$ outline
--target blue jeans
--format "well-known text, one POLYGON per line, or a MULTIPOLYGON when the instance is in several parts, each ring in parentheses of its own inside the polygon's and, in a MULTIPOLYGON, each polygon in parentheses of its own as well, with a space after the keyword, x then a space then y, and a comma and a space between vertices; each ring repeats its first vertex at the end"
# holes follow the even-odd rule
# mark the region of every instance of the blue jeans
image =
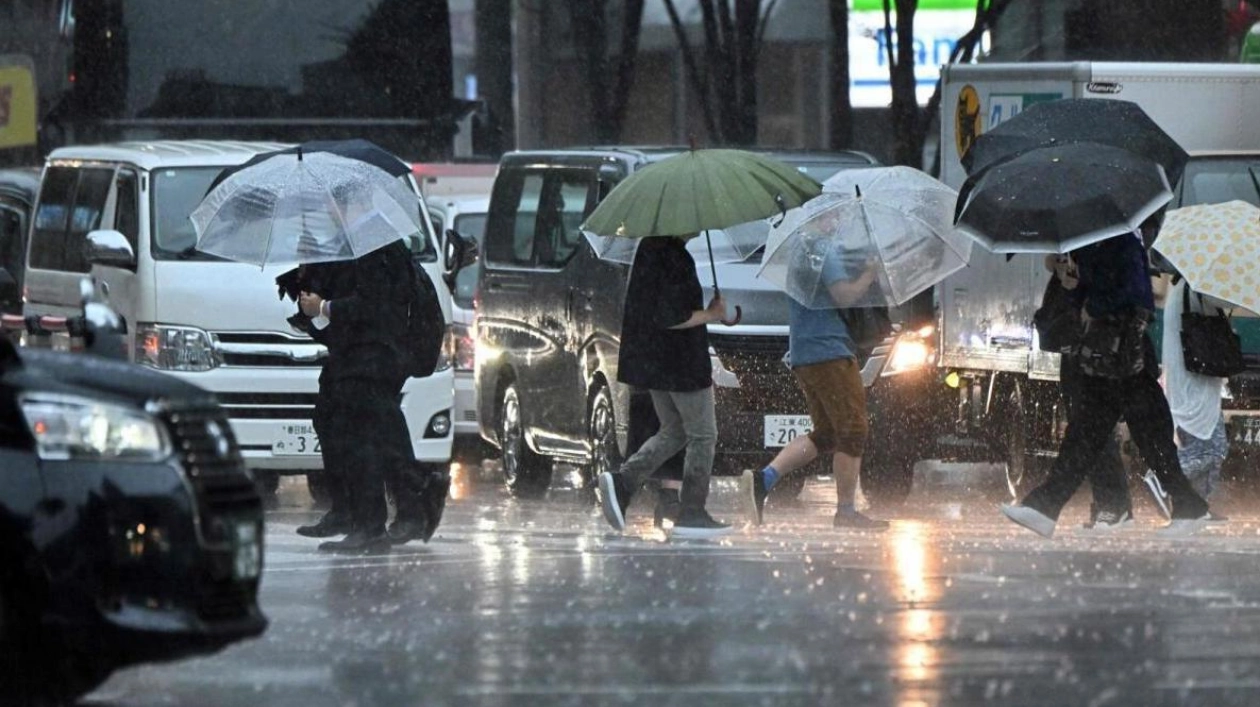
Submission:
POLYGON ((1198 493, 1205 498, 1220 488, 1222 467, 1228 453, 1229 446, 1224 416, 1222 414, 1209 439, 1200 439, 1178 427, 1177 431, 1179 444, 1178 455, 1184 474, 1198 493))

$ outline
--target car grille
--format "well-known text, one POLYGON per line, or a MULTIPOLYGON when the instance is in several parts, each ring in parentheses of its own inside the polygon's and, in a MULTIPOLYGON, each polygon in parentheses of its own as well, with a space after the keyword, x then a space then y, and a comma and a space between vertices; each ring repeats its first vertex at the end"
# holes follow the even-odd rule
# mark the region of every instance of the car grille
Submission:
POLYGON ((295 419, 308 420, 312 418, 316 400, 318 396, 314 393, 217 393, 216 395, 230 419, 295 419))
POLYGON ((236 516, 260 513, 261 500, 254 482, 245 470, 239 448, 229 422, 222 409, 212 404, 199 407, 167 409, 164 415, 184 467, 185 475, 194 488, 203 536, 207 542, 217 544, 231 541, 230 520, 236 516))
POLYGON ((213 335, 223 367, 242 367, 321 368, 327 357, 326 348, 307 337, 298 337, 275 333, 237 332, 217 332, 213 335))
POLYGON ((739 388, 719 390, 724 403, 734 405, 737 410, 745 412, 763 412, 769 414, 795 414, 805 410, 805 401, 790 370, 782 361, 788 349, 788 338, 784 336, 765 335, 761 336, 710 334, 709 341, 724 367, 738 377, 739 388))

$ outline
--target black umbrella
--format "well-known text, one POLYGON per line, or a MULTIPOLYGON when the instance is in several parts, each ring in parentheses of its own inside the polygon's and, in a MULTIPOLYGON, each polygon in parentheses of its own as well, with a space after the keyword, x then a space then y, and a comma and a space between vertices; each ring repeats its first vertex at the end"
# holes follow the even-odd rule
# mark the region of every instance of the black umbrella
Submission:
POLYGON ((956 225, 991 251, 1001 253, 1064 253, 1109 237, 1133 231, 1173 197, 1161 165, 1114 146, 1082 143, 1032 149, 1004 162, 996 163, 964 182, 956 207, 956 225))
POLYGON ((969 175, 974 175, 995 164, 1031 149, 1073 143, 1086 142, 1112 146, 1152 160, 1162 166, 1170 183, 1176 185, 1189 157, 1183 148, 1174 140, 1137 104, 1120 100, 1074 98, 1035 103, 1014 117, 979 135, 961 161, 969 175))

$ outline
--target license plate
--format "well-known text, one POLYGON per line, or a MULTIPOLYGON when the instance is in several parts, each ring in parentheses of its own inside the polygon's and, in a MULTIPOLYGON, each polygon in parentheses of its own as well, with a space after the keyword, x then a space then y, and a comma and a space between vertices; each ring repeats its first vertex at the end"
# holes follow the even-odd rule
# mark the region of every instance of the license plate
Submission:
POLYGON ((273 455, 280 456, 298 456, 321 455, 320 443, 312 425, 308 424, 287 424, 280 427, 273 441, 272 450, 273 455))
POLYGON ((235 525, 235 548, 233 568, 233 576, 237 579, 254 579, 258 577, 261 571, 262 556, 261 541, 258 523, 254 521, 237 521, 235 525))
POLYGON ((1232 421, 1232 426, 1231 442, 1246 445, 1260 445, 1260 417, 1235 417, 1232 421))
POLYGON ((765 415, 764 420, 764 446, 768 448, 785 446, 796 438, 809 433, 813 428, 811 418, 807 415, 765 415))

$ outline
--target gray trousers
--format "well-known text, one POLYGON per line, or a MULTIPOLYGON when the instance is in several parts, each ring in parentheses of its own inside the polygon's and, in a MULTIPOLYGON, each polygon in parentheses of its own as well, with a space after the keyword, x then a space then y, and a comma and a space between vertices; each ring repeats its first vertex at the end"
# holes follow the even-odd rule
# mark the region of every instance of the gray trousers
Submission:
POLYGON ((705 507, 713 464, 717 435, 713 388, 711 386, 700 390, 687 392, 649 390, 653 405, 660 424, 659 430, 642 445, 637 452, 625 461, 618 472, 635 492, 663 464, 681 450, 685 449, 682 486, 680 494, 682 510, 699 510, 705 507))

